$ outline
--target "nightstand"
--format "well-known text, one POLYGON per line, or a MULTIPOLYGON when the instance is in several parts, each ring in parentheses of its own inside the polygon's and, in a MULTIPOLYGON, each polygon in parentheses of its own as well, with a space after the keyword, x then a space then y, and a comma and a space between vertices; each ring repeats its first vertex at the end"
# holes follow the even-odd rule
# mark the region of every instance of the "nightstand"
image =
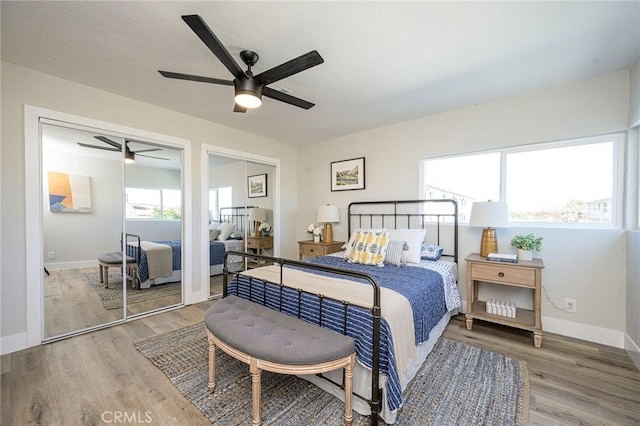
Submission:
POLYGON ((537 349, 541 346, 542 338, 541 311, 541 273, 544 265, 541 259, 535 258, 531 261, 520 260, 516 263, 489 261, 475 252, 466 258, 467 264, 467 301, 466 324, 468 330, 472 330, 473 320, 475 318, 504 325, 532 331, 534 339, 534 345, 537 349), (478 287, 481 282, 485 282, 515 287, 528 288, 532 290, 533 304, 533 310, 516 308, 515 318, 489 313, 486 308, 486 301, 478 301, 478 287))
MULTIPOLYGON (((247 249, 253 250, 256 254, 260 255, 263 249, 268 249, 273 247, 273 236, 262 237, 246 236, 247 245, 247 249)), ((267 263, 263 261, 259 261, 255 259, 248 258, 247 267, 249 268, 253 268, 261 266, 265 266, 267 263)))
POLYGON ((344 241, 334 241, 330 243, 320 242, 317 243, 312 240, 307 240, 305 241, 298 241, 298 253, 299 260, 303 260, 304 257, 313 257, 322 256, 341 251, 342 247, 345 243, 344 241))

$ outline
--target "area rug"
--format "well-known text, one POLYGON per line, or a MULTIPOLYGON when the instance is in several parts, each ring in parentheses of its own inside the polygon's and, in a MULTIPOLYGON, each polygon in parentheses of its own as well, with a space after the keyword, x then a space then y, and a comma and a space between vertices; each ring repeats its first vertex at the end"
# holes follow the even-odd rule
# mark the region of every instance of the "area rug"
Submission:
MULTIPOLYGON (((104 288, 104 283, 100 283, 98 272, 93 272, 83 273, 86 281, 95 291, 99 297, 105 309, 118 309, 123 307, 122 276, 119 270, 111 268, 114 271, 109 271, 109 288, 104 288)), ((180 295, 182 290, 180 282, 162 284, 152 286, 146 289, 132 289, 129 281, 127 291, 127 304, 133 304, 161 297, 175 295, 180 295)))
MULTIPOLYGON (((396 421, 396 425, 528 425, 529 386, 525 362, 449 339, 441 338, 405 392, 405 403, 396 421)), ((242 425, 251 423, 251 383, 248 366, 217 349, 216 376, 216 390, 212 395, 208 393, 207 344, 204 323, 198 324, 135 342, 135 347, 168 377, 175 387, 215 425, 242 425)), ((343 405, 341 401, 302 379, 292 376, 262 372, 261 415, 264 425, 342 425, 343 405)), ((369 419, 354 412, 354 425, 369 424, 369 419)))

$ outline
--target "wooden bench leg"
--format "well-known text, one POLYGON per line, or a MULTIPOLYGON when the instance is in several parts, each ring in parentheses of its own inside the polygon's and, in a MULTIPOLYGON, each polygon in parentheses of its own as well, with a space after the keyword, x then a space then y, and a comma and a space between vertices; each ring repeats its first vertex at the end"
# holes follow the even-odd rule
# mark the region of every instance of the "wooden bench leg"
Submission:
POLYGON ((106 265, 104 268, 104 280, 105 288, 109 288, 108 275, 108 268, 106 265))
POLYGON ((208 343, 209 363, 208 367, 209 373, 209 377, 208 388, 210 393, 213 393, 215 388, 215 345, 209 333, 208 334, 208 343))
POLYGON ((103 265, 100 264, 99 267, 99 275, 100 283, 103 283, 103 265))
POLYGON ((253 417, 252 426, 258 426, 261 424, 260 417, 260 410, 261 388, 261 369, 257 367, 257 360, 251 357, 250 362, 250 368, 252 383, 252 399, 253 417))
POLYGON ((350 362, 345 368, 345 415, 344 417, 346 426, 351 426, 353 418, 352 411, 352 390, 353 370, 355 363, 355 354, 352 353, 350 362))

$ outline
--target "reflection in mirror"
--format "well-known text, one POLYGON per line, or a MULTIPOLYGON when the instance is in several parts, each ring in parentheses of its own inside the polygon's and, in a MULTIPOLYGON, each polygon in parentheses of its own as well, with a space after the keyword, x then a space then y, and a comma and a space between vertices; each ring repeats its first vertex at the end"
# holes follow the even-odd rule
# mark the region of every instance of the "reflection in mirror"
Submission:
POLYGON ((126 293, 127 316, 137 315, 181 304, 182 300, 182 211, 182 149, 134 140, 127 140, 125 151, 125 180, 126 248, 129 259, 136 264, 129 272, 130 278, 126 293))
MULTIPOLYGON (((210 297, 219 297, 222 293, 222 279, 224 252, 228 250, 237 250, 242 251, 246 249, 259 252, 263 250, 265 254, 272 254, 273 240, 272 234, 258 237, 254 233, 263 232, 255 228, 255 223, 249 222, 249 213, 253 207, 260 207, 269 224, 273 224, 273 183, 275 167, 220 155, 209 155, 209 227, 208 232, 210 259, 209 271, 210 279, 210 297), (251 183, 254 183, 252 197, 247 199, 251 183), (253 175, 259 176, 253 182, 248 177, 253 175)), ((244 269, 245 265, 241 258, 229 257, 228 268, 232 272, 244 269)), ((249 267, 254 266, 250 262, 249 267)))
POLYGON ((50 124, 41 124, 42 169, 43 183, 43 210, 42 214, 44 273, 43 283, 44 339, 48 339, 123 319, 123 301, 121 264, 102 267, 103 277, 100 276, 99 259, 108 260, 114 258, 102 257, 110 253, 119 253, 122 222, 122 153, 118 150, 95 149, 90 146, 102 147, 106 145, 93 137, 96 133, 50 124))

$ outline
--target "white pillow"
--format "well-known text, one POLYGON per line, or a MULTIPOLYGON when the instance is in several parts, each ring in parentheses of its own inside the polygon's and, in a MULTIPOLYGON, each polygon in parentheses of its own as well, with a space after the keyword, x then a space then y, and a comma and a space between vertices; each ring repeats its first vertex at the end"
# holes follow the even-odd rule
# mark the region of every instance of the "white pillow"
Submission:
POLYGON ((210 222, 209 226, 209 230, 212 230, 219 229, 222 224, 221 222, 210 222))
POLYGON ((210 229, 209 232, 209 240, 212 241, 216 240, 217 238, 220 234, 220 230, 218 229, 210 229))
POLYGON ((355 244, 356 235, 359 231, 371 233, 381 232, 383 233, 388 230, 385 228, 378 228, 374 229, 370 228, 357 228, 352 233, 349 240, 346 244, 342 246, 345 250, 344 258, 348 260, 355 244))
POLYGON ((421 257, 421 252, 422 244, 426 234, 426 229, 393 229, 389 231, 391 240, 404 241, 408 244, 409 249, 403 252, 403 261, 410 263, 420 263, 421 257))
POLYGON ((217 238, 218 240, 223 241, 227 240, 231 234, 235 229, 236 225, 232 223, 225 223, 220 226, 219 231, 220 229, 220 234, 217 238))

